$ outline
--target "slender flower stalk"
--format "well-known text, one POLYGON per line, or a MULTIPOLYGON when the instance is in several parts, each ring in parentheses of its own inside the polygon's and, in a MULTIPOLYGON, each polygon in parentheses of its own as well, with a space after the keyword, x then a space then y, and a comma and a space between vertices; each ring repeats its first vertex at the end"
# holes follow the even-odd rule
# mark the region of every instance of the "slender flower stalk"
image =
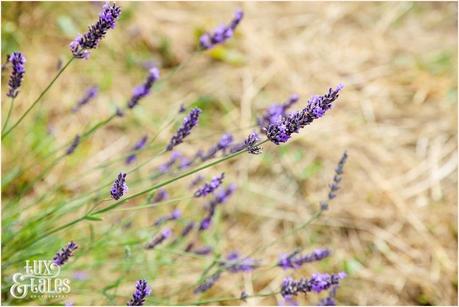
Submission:
POLYGON ((77 134, 70 145, 66 151, 66 155, 71 155, 75 150, 78 146, 80 142, 81 138, 80 135, 77 134))
POLYGON ((73 256, 73 252, 78 248, 78 245, 72 241, 71 241, 63 248, 58 252, 56 254, 54 258, 53 259, 53 263, 58 266, 61 266, 66 263, 71 256, 73 256))
POLYGON ((90 54, 89 49, 96 49, 102 39, 106 34, 109 29, 115 28, 116 22, 120 16, 121 12, 121 8, 114 4, 110 5, 110 3, 106 2, 103 7, 101 12, 100 12, 98 21, 93 25, 90 26, 88 32, 82 35, 78 35, 75 40, 71 42, 69 46, 72 53, 75 58, 82 59, 88 59, 90 54))
POLYGON ((211 33, 207 33, 203 34, 200 38, 200 45, 203 50, 210 49, 214 47, 219 44, 223 43, 227 40, 232 37, 235 30, 238 25, 242 19, 244 14, 241 10, 237 10, 233 19, 229 25, 222 25, 218 27, 211 33))
POLYGON ((20 52, 13 52, 10 56, 8 60, 12 65, 12 70, 8 84, 9 86, 9 90, 6 96, 13 98, 17 97, 25 72, 25 65, 26 59, 24 55, 20 52))
POLYGON ((76 112, 82 107, 87 104, 93 99, 95 98, 98 93, 98 89, 99 90, 97 86, 93 86, 89 88, 88 88, 85 94, 77 103, 72 109, 72 112, 76 112))
POLYGON ((199 108, 194 108, 188 115, 184 120, 182 125, 178 130, 176 134, 171 139, 167 147, 167 151, 171 151, 174 147, 182 143, 184 138, 189 135, 193 127, 197 125, 201 111, 199 108))
POLYGON ((224 177, 224 173, 220 173, 222 174, 220 176, 216 176, 208 183, 206 183, 194 193, 194 196, 198 198, 199 197, 203 197, 215 191, 223 182, 224 177))
POLYGON ((119 200, 123 195, 127 193, 128 189, 128 187, 126 183, 126 178, 127 174, 122 172, 118 175, 118 176, 113 185, 111 191, 111 195, 115 200, 119 200))
POLYGON ((135 107, 139 102, 139 101, 150 93, 151 89, 156 81, 159 79, 160 75, 159 69, 155 67, 154 67, 149 70, 149 74, 144 84, 140 85, 135 88, 134 88, 132 96, 127 105, 128 108, 131 109, 135 107))
POLYGON ((277 145, 288 141, 293 133, 299 133, 299 130, 310 124, 315 120, 323 116, 327 110, 328 110, 332 107, 332 103, 338 98, 340 92, 343 88, 342 83, 334 89, 330 88, 327 94, 320 96, 313 96, 308 102, 307 106, 303 110, 291 113, 285 116, 273 123, 270 123, 267 128, 263 129, 270 141, 277 145))
POLYGON ((150 295, 151 295, 151 287, 147 284, 146 280, 138 280, 136 284, 136 289, 131 300, 127 303, 127 306, 143 306, 145 301, 145 298, 150 295))
POLYGON ((321 201, 320 206, 321 206, 321 210, 327 210, 329 202, 335 198, 336 197, 336 193, 339 189, 340 187, 339 185, 342 179, 342 176, 344 172, 344 166, 348 157, 348 155, 346 151, 342 154, 342 156, 335 170, 335 174, 332 182, 329 186, 329 192, 327 196, 327 200, 321 201))

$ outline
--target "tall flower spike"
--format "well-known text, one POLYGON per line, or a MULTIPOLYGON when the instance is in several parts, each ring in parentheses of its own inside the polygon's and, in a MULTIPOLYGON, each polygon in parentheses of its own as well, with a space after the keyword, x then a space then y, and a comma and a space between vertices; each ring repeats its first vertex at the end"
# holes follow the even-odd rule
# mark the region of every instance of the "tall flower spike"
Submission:
POLYGON ((115 5, 117 4, 110 5, 110 3, 106 2, 103 7, 101 12, 100 12, 98 21, 93 25, 90 26, 88 32, 82 35, 78 35, 75 40, 70 43, 70 49, 72 53, 75 58, 86 59, 90 56, 89 49, 96 49, 102 39, 106 34, 108 30, 114 28, 117 20, 121 13, 121 8, 115 5))
POLYGON ((111 196, 116 200, 120 199, 123 195, 127 193, 128 187, 126 183, 126 178, 127 174, 121 172, 118 176, 113 185, 111 191, 111 196))
POLYGON ((71 155, 75 150, 79 144, 80 142, 80 135, 77 134, 70 145, 66 151, 66 155, 71 155))
POLYGON ((82 107, 88 103, 97 95, 98 91, 98 87, 97 86, 93 86, 89 88, 86 90, 84 97, 79 100, 76 105, 72 108, 72 112, 76 112, 82 107))
POLYGON ((19 90, 18 90, 21 85, 25 72, 25 64, 26 60, 24 56, 21 52, 14 52, 9 56, 8 60, 12 65, 12 70, 8 84, 9 86, 9 90, 6 96, 14 98, 18 96, 19 90))
POLYGON ((194 290, 195 295, 196 294, 205 292, 211 288, 219 279, 221 275, 221 273, 222 272, 218 271, 212 275, 208 278, 200 285, 194 290))
POLYGON ((139 102, 142 98, 148 95, 155 82, 159 79, 160 75, 159 69, 155 67, 154 67, 149 70, 149 74, 144 84, 140 85, 135 88, 134 88, 132 96, 127 105, 130 109, 134 108, 139 102))
POLYGON ((68 261, 68 260, 72 255, 73 257, 73 253, 78 247, 78 245, 72 241, 68 243, 66 247, 62 248, 59 252, 58 251, 53 259, 53 263, 56 265, 61 266, 68 261))
POLYGON ((293 133, 299 133, 299 130, 310 124, 316 119, 322 117, 325 113, 328 110, 332 107, 332 103, 338 98, 339 92, 343 89, 343 85, 341 84, 334 89, 330 88, 327 94, 320 96, 315 96, 310 99, 307 106, 303 110, 291 113, 285 116, 273 123, 270 123, 267 128, 263 129, 270 141, 277 145, 288 141, 293 133))
POLYGON ((224 177, 224 173, 220 173, 222 174, 220 176, 216 176, 208 183, 206 183, 194 193, 194 196, 197 197, 202 197, 207 195, 215 191, 223 182, 224 177))
POLYGON ((243 17, 243 13, 241 10, 237 10, 233 19, 228 26, 222 25, 216 28, 213 33, 207 33, 203 34, 200 38, 200 45, 202 49, 209 49, 215 46, 224 42, 233 36, 234 31, 242 19, 243 17))
POLYGON ((329 192, 327 196, 327 199, 321 202, 320 204, 321 210, 327 210, 329 202, 335 198, 336 197, 336 193, 339 189, 340 187, 339 185, 342 179, 342 176, 344 172, 344 166, 348 157, 348 155, 346 151, 345 151, 342 156, 335 170, 335 174, 332 182, 329 186, 329 192))
POLYGON ((299 255, 299 252, 297 251, 289 255, 284 255, 279 259, 278 265, 284 269, 296 269, 300 267, 305 263, 313 262, 322 260, 330 255, 330 251, 327 249, 318 249, 303 256, 299 255))
POLYGON ((189 135, 193 127, 197 125, 201 111, 199 108, 194 108, 185 118, 182 125, 178 130, 176 134, 171 139, 167 147, 167 151, 171 151, 174 147, 182 143, 184 138, 189 135))
POLYGON ((339 284, 340 280, 346 277, 345 273, 342 272, 337 274, 315 273, 309 280, 304 278, 297 281, 293 280, 290 276, 284 279, 281 285, 281 294, 284 298, 290 296, 295 296, 299 293, 303 293, 314 292, 319 293, 330 288, 339 284))
POLYGON ((164 241, 171 236, 172 232, 169 228, 168 228, 164 230, 149 243, 147 244, 145 248, 148 249, 153 249, 164 241))
POLYGON ((200 223, 199 231, 203 231, 208 229, 210 226, 213 218, 215 214, 216 208, 219 205, 225 203, 227 199, 231 196, 231 194, 235 191, 236 187, 234 184, 232 184, 225 189, 217 193, 217 194, 214 199, 209 202, 208 207, 208 213, 206 216, 200 223))
POLYGON ((145 280, 138 280, 136 284, 136 289, 131 300, 127 303, 127 306, 143 306, 145 301, 145 298, 151 294, 151 288, 147 283, 145 280))

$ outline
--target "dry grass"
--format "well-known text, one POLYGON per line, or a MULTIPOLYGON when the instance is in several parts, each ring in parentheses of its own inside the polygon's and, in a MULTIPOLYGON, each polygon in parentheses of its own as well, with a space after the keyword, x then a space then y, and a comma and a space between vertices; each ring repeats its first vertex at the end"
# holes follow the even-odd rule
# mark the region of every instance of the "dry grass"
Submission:
MULTIPOLYGON (((234 39, 221 50, 225 61, 212 60, 211 54, 197 56, 158 93, 146 99, 134 114, 99 131, 82 149, 83 155, 57 167, 35 191, 39 193, 127 149, 145 132, 153 136, 181 102, 189 103, 204 95, 210 96, 212 105, 205 104, 206 117, 195 136, 180 150, 190 153, 216 139, 225 131, 232 131, 243 137, 260 111, 275 101, 282 101, 296 91, 304 99, 342 81, 346 86, 338 104, 325 118, 314 123, 285 146, 265 145, 263 157, 247 156, 205 173, 209 175, 225 170, 229 180, 236 182, 240 188, 235 199, 226 207, 219 226, 219 250, 226 251, 235 248, 249 253, 255 245, 266 243, 307 218, 325 194, 336 163, 345 148, 350 153, 342 189, 326 215, 305 231, 267 250, 262 259, 274 261, 280 253, 302 245, 307 250, 322 246, 329 246, 335 253, 324 265, 313 265, 302 270, 305 276, 318 269, 334 271, 345 268, 350 274, 338 292, 338 303, 352 305, 457 304, 457 3, 242 3, 246 16, 234 39)), ((60 145, 88 124, 108 116, 113 102, 124 103, 132 88, 142 80, 145 72, 137 63, 154 58, 162 67, 186 60, 192 52, 196 29, 209 28, 229 20, 238 3, 123 3, 128 15, 89 60, 73 66, 43 102, 41 108, 60 145), (66 114, 87 86, 93 83, 103 84, 101 96, 77 116, 66 114), (167 38, 171 46, 168 61, 160 53, 161 38, 167 38)), ((66 46, 73 34, 65 35, 56 20, 66 15, 81 31, 99 9, 89 4, 11 4, 3 4, 3 31, 12 30, 20 48, 28 56, 26 81, 14 113, 15 119, 47 83, 55 68, 58 54, 68 56, 66 46)), ((249 293, 276 289, 285 274, 275 270, 228 278, 220 282, 210 291, 211 297, 238 296, 243 286, 249 293)), ((155 272, 154 291, 165 295, 194 280, 202 268, 187 262, 172 274, 167 267, 155 272)), ((18 133, 27 136, 24 142, 4 144, 3 168, 8 169, 15 160, 14 154, 25 151, 33 140, 31 124, 18 128, 18 133)), ((90 289, 115 279, 117 262, 105 264, 84 287, 90 289)), ((67 193, 83 193, 106 174, 95 173, 83 182, 69 183, 67 193)), ((79 304, 106 303, 101 295, 89 295, 75 292, 79 304)), ((155 212, 148 216, 134 216, 134 221, 140 225, 157 216, 155 212)), ((249 300, 249 304, 276 304, 273 298, 249 300)), ((179 302, 194 300, 188 293, 170 298, 179 302)), ((131 292, 132 284, 123 283, 118 295, 131 292)), ((164 130, 158 140, 165 144, 172 130, 164 130)), ((32 155, 24 155, 24 161, 32 162, 32 155)), ((181 196, 180 191, 170 190, 171 195, 181 196)))

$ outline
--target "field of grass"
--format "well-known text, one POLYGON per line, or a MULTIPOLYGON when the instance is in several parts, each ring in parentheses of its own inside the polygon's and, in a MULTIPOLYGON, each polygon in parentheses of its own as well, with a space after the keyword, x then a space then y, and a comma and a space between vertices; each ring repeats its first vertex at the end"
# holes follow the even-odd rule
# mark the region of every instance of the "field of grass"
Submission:
MULTIPOLYGON (((320 3, 310 2, 257 3, 191 2, 135 3, 119 2, 123 15, 87 60, 74 60, 25 119, 2 140, 2 303, 13 305, 59 304, 90 305, 123 305, 130 300, 137 280, 146 279, 153 290, 145 304, 276 305, 284 303, 278 289, 285 276, 308 277, 317 272, 346 272, 335 297, 338 305, 457 305, 457 184, 458 147, 457 142, 457 3, 320 3), (218 208, 211 229, 180 239, 180 232, 188 220, 198 222, 205 216, 206 199, 194 198, 190 184, 197 175, 189 176, 164 186, 170 198, 152 205, 152 192, 129 200, 91 220, 82 218, 96 204, 98 210, 113 205, 109 190, 118 173, 127 171, 128 197, 182 173, 178 170, 158 177, 158 167, 171 157, 163 150, 192 106, 203 110, 198 125, 176 150, 189 157, 216 144, 223 133, 231 133, 239 143, 252 131, 258 131, 257 118, 272 104, 282 102, 296 92, 301 99, 292 109, 304 108, 310 96, 323 94, 341 82, 345 85, 334 107, 283 145, 266 142, 260 155, 243 154, 198 172, 207 181, 224 171, 226 185, 233 183, 238 187, 228 202, 218 208), (14 299, 10 294, 13 273, 23 272, 25 260, 50 259, 72 239, 80 246, 61 270, 61 276, 71 280, 71 292, 64 298, 38 298, 14 299), (224 274, 212 288, 198 296, 192 291, 211 266, 233 250, 259 260, 262 266, 252 272, 224 274), (210 50, 198 51, 199 35, 231 20, 237 8, 243 9, 245 16, 230 40, 210 50), (288 271, 272 267, 281 255, 298 249, 308 252, 318 248, 329 248, 331 257, 288 271), (327 211, 291 236, 292 230, 308 221, 318 211, 320 201, 326 198, 338 159, 346 149, 349 154, 339 192, 327 211), (122 117, 112 117, 117 106, 124 107, 135 87, 143 82, 152 64, 160 69, 161 77, 147 97, 122 117), (182 218, 169 223, 174 235, 153 251, 143 248, 162 228, 151 226, 159 218, 175 209, 181 209, 182 218), (124 159, 142 136, 147 135, 149 143, 132 164, 126 165, 124 159), (100 93, 77 112, 70 111, 89 87, 97 85, 100 93), (206 257, 183 251, 192 240, 196 247, 211 246, 214 252, 206 257), (73 154, 63 155, 76 134, 85 135, 73 154), (237 300, 243 290, 251 296, 246 302, 237 300), (185 113, 177 112, 182 104, 187 108, 185 113)), ((14 104, 9 126, 18 120, 72 55, 67 45, 97 19, 102 2, 2 2, 1 63, 14 51, 20 51, 27 57, 25 78, 14 104)), ((10 104, 7 95, 10 64, 2 66, 2 126, 10 104)), ((315 305, 326 293, 295 297, 299 304, 315 305)))

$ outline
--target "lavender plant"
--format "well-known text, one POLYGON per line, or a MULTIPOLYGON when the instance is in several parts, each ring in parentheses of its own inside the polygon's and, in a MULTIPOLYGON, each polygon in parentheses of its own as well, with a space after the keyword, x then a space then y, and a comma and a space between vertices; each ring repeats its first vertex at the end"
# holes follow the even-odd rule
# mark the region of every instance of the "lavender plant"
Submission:
MULTIPOLYGON (((303 229, 322 214, 337 195, 348 153, 343 155, 338 165, 326 199, 320 205, 319 210, 306 221, 285 235, 274 239, 269 245, 256 247, 253 251, 242 256, 237 252, 224 253, 217 244, 209 244, 209 237, 218 237, 219 212, 228 210, 223 206, 236 192, 236 184, 222 185, 226 174, 220 171, 208 182, 201 184, 203 176, 199 174, 188 186, 187 196, 174 199, 175 189, 165 191, 165 187, 209 168, 215 168, 224 162, 248 152, 249 158, 262 153, 261 145, 270 142, 279 145, 286 142, 296 133, 317 119, 323 117, 337 99, 344 86, 339 85, 322 96, 314 96, 308 100, 306 107, 299 111, 287 112, 299 99, 298 95, 291 96, 285 103, 273 105, 256 119, 262 136, 253 131, 239 143, 234 143, 232 131, 226 132, 207 147, 201 147, 193 156, 177 151, 177 146, 185 141, 198 124, 204 109, 192 108, 166 146, 155 137, 150 138, 145 135, 123 156, 121 152, 116 157, 124 167, 132 167, 133 162, 143 156, 139 152, 154 149, 159 151, 128 171, 120 171, 118 162, 103 164, 104 180, 92 190, 62 202, 53 200, 50 195, 50 203, 57 205, 47 209, 23 224, 16 225, 13 220, 20 215, 21 208, 13 208, 5 226, 7 243, 4 250, 5 268, 12 267, 25 257, 32 257, 31 251, 43 242, 59 235, 66 236, 65 232, 84 223, 94 223, 109 219, 107 215, 121 210, 128 213, 122 217, 122 223, 117 223, 99 239, 103 248, 111 248, 106 243, 109 237, 119 242, 112 232, 122 224, 127 237, 139 236, 124 243, 126 262, 119 266, 122 275, 115 286, 107 285, 105 289, 117 288, 122 283, 129 284, 126 277, 139 270, 132 267, 133 251, 136 247, 138 253, 159 255, 161 261, 165 257, 174 264, 175 258, 168 254, 200 260, 213 258, 211 264, 203 270, 201 276, 189 289, 195 296, 208 295, 210 289, 220 281, 223 275, 240 274, 256 271, 265 266, 262 253, 288 235, 292 235, 303 229), (148 236, 142 236, 135 233, 136 224, 132 220, 139 210, 148 210, 149 229, 143 229, 148 236), (149 170, 149 178, 143 177, 137 172, 156 158, 162 159, 149 170), (197 217, 190 214, 194 202, 203 202, 204 208, 197 217), (172 204, 175 209, 162 215, 156 209, 172 204), (129 206, 135 202, 145 202, 138 207, 129 206), (127 177, 128 173, 130 191, 128 195, 127 177), (181 202, 190 202, 185 208, 181 202), (167 223, 167 228, 159 228, 167 223), (13 235, 12 229, 19 231, 13 235), (41 231, 28 231, 37 228, 41 231)), ((122 11, 118 5, 106 2, 103 6, 96 23, 90 26, 87 32, 76 37, 70 44, 71 58, 58 72, 45 89, 13 126, 2 132, 2 139, 11 133, 35 106, 74 59, 88 59, 91 51, 97 48, 110 29, 114 29, 122 11)), ((159 79, 159 68, 152 66, 145 81, 134 89, 125 109, 117 107, 113 114, 82 132, 57 149, 63 152, 27 186, 33 189, 34 184, 46 176, 64 156, 81 154, 75 150, 86 140, 97 137, 93 134, 115 118, 134 116, 134 112, 124 112, 136 107, 152 90, 159 79)), ((345 277, 344 273, 331 274, 317 273, 310 278, 295 280, 288 277, 281 283, 279 291, 248 294, 245 290, 236 298, 219 298, 203 301, 206 303, 234 300, 246 301, 253 297, 270 297, 280 293, 287 301, 301 294, 330 290, 328 298, 320 301, 321 305, 335 304, 336 289, 345 277)), ((330 255, 329 249, 318 249, 302 256, 299 251, 283 255, 271 268, 284 272, 278 268, 296 270, 305 264, 320 261, 330 255)), ((243 18, 243 12, 239 9, 231 22, 201 36, 200 41, 201 50, 210 49, 229 40, 243 18)), ((17 97, 25 71, 24 67, 25 57, 17 51, 8 58, 13 67, 7 95, 13 99, 17 97)), ((136 282, 136 290, 126 305, 139 306, 148 303, 161 303, 161 297, 154 296, 146 280, 141 279, 136 282)), ((65 264, 79 246, 72 241, 54 255, 53 263, 58 266, 65 264)), ((91 86, 71 110, 76 112, 94 98, 100 89, 91 86)), ((90 240, 84 237, 77 240, 85 252, 91 255, 95 244, 92 232, 90 240)), ((188 108, 182 103, 178 112, 174 107, 174 116, 181 116, 188 108)), ((17 199, 17 205, 29 189, 24 189, 17 199)), ((3 127, 7 128, 12 106, 3 127)), ((90 231, 94 232, 94 224, 90 224, 90 231)), ((193 304, 200 305, 202 301, 194 301, 193 304)), ((165 278, 158 275, 151 278, 165 278)))

